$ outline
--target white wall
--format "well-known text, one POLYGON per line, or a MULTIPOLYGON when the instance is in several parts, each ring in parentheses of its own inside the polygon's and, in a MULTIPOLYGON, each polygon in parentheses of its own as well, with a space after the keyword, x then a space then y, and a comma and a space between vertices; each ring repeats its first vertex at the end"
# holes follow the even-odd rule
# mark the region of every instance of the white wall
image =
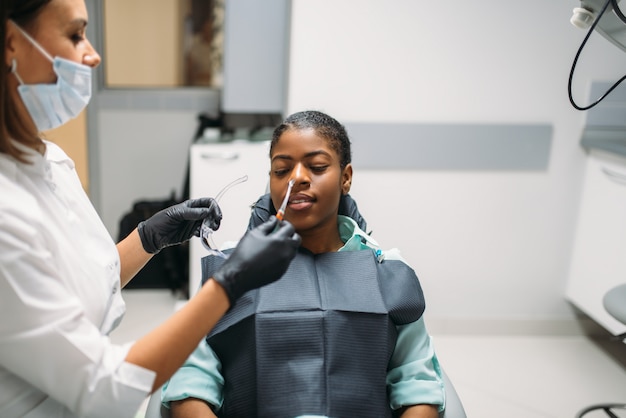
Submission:
MULTIPOLYGON (((427 314, 440 329, 461 329, 469 325, 489 332, 499 327, 520 331, 554 332, 574 322, 572 310, 563 298, 575 226, 585 154, 579 144, 586 113, 574 110, 567 99, 567 80, 572 60, 585 33, 568 23, 577 1, 530 0, 522 3, 498 0, 429 2, 410 0, 293 0, 288 113, 309 108, 323 110, 343 122, 481 123, 549 123, 554 127, 549 167, 546 171, 526 172, 488 171, 356 171, 352 192, 382 247, 398 247, 414 267, 427 294, 427 314)), ((576 99, 587 104, 587 90, 592 80, 617 80, 626 69, 626 55, 596 35, 585 49, 574 80, 576 99)))

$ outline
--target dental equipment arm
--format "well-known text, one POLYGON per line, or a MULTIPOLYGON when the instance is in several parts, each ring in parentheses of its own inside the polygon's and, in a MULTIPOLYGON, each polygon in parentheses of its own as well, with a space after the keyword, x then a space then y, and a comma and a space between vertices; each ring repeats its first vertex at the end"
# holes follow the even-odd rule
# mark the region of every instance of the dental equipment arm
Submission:
POLYGON ((579 57, 585 45, 593 31, 596 30, 606 38, 625 52, 626 52, 626 17, 620 8, 618 4, 620 0, 581 0, 581 7, 574 9, 574 14, 570 20, 572 24, 580 28, 589 28, 588 32, 580 46, 573 61, 568 82, 568 93, 570 102, 575 109, 580 110, 587 110, 598 104, 620 84, 626 79, 626 75, 623 76, 616 82, 598 99, 594 102, 586 106, 579 106, 574 99, 572 93, 572 84, 574 71, 579 57))
POLYGON ((595 27, 595 30, 623 51, 626 52, 626 18, 619 5, 620 0, 589 0, 580 0, 581 6, 574 9, 570 22, 575 26, 582 29, 588 29, 596 19, 600 16, 600 20, 595 27), (606 4, 606 9, 604 13, 600 14, 605 6, 606 4))

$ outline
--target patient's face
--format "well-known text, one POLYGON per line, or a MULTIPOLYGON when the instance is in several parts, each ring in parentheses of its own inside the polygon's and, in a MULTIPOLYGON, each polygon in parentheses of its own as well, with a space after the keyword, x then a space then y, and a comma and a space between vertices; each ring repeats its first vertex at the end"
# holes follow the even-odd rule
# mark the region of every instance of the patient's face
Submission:
MULTIPOLYGON (((271 157, 270 186, 271 198, 275 208, 279 208, 285 196, 290 178, 296 180, 291 192, 288 205, 285 212, 285 219, 292 223, 298 232, 303 235, 320 232, 323 237, 325 232, 336 235, 338 206, 346 176, 345 170, 341 169, 338 155, 329 145, 326 139, 317 135, 313 129, 298 130, 292 129, 283 133, 273 149, 271 157)), ((351 167, 349 171, 351 178, 351 167)))

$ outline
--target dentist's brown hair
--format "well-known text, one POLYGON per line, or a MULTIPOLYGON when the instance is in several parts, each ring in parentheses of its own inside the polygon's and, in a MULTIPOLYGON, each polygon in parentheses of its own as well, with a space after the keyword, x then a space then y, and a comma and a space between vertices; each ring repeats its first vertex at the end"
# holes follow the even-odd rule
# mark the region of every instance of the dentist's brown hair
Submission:
POLYGON ((40 12, 51 0, 3 0, 0 4, 0 38, 2 53, 2 64, 4 68, 0 70, 0 153, 4 153, 24 162, 23 153, 10 140, 14 140, 29 147, 34 147, 41 143, 38 132, 32 130, 21 120, 16 107, 8 90, 8 77, 12 77, 11 72, 11 65, 7 57, 7 28, 11 19, 22 27, 29 29, 33 27, 40 12))

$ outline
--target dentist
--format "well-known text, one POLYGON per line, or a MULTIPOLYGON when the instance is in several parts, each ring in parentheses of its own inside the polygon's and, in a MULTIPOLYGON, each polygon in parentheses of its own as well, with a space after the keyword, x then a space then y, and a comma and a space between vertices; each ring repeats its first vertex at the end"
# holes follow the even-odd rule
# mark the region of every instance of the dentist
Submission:
POLYGON ((145 221, 123 241, 115 245, 83 190, 70 159, 59 147, 41 138, 41 131, 57 127, 80 114, 90 99, 92 69, 100 63, 100 57, 84 35, 88 18, 84 0, 3 0, 0 4, 0 32, 4 69, 0 74, 0 417, 54 418, 69 417, 133 417, 146 396, 161 386, 178 368, 241 294, 281 278, 295 254, 301 240, 292 225, 272 218, 246 234, 228 260, 186 305, 160 326, 135 342, 121 346, 112 344, 107 335, 120 321, 125 309, 120 290, 161 248, 183 242, 198 234, 201 222, 207 218, 214 229, 220 226, 221 210, 212 198, 190 200, 161 211, 145 221))

